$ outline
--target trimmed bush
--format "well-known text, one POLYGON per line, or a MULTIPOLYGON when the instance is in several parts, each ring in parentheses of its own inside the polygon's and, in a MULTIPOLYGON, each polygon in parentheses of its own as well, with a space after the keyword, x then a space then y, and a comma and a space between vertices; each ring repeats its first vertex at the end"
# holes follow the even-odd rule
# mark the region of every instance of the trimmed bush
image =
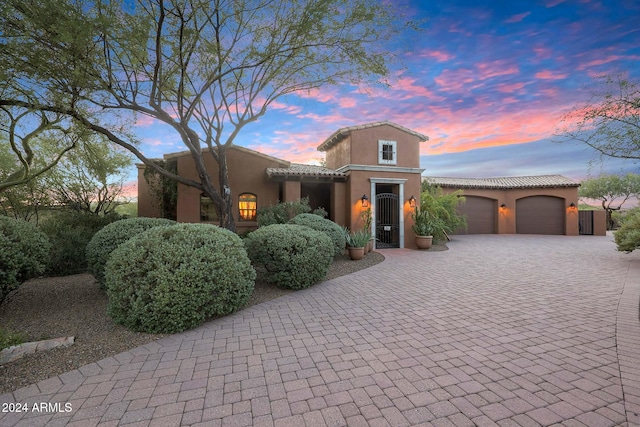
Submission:
POLYGON ((274 224, 284 224, 297 215, 303 213, 311 212, 308 198, 303 198, 296 201, 284 202, 278 202, 276 205, 261 207, 257 209, 257 222, 259 227, 262 227, 274 224))
POLYGON ((245 243, 249 257, 253 263, 264 266, 267 272, 266 280, 283 288, 296 289, 306 288, 324 279, 333 258, 334 252, 332 242, 326 234, 307 227, 293 224, 276 224, 258 228, 246 237, 245 243))
POLYGON ((115 249, 121 244, 133 237, 154 227, 176 225, 175 221, 158 218, 147 218, 142 217, 119 220, 106 226, 96 233, 86 247, 86 258, 89 271, 93 274, 101 288, 105 288, 104 270, 110 254, 115 249))
POLYGON ((331 240, 333 248, 333 256, 338 256, 344 253, 346 244, 346 240, 343 229, 338 225, 332 221, 313 214, 303 213, 305 214, 300 214, 290 220, 289 224, 303 225, 326 234, 331 240))
POLYGON ((640 207, 637 207, 628 211, 622 220, 622 225, 618 230, 614 232, 614 236, 618 251, 623 251, 629 253, 640 248, 640 207))
POLYGON ((56 213, 41 224, 39 228, 47 234, 51 243, 50 259, 45 274, 51 276, 62 276, 87 272, 86 247, 96 233, 105 226, 122 218, 117 214, 99 216, 92 213, 65 210, 56 213))
POLYGON ((43 273, 48 261, 50 246, 47 236, 34 225, 23 220, 0 216, 0 304, 9 293, 17 288, 25 281, 43 273))
POLYGON ((109 298, 108 313, 116 322, 136 331, 143 331, 151 333, 174 333, 197 326, 208 317, 227 314, 240 308, 248 301, 254 289, 255 271, 251 265, 242 241, 236 234, 211 224, 178 224, 173 226, 153 228, 126 241, 113 251, 107 263, 105 271, 107 291, 109 298))

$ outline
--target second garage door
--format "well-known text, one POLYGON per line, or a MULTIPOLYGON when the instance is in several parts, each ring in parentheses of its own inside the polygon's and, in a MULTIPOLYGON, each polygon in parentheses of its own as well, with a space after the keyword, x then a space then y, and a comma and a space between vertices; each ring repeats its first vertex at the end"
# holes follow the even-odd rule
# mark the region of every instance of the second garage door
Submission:
POLYGON ((466 215, 468 227, 466 231, 464 228, 456 230, 456 234, 493 234, 497 232, 497 200, 474 196, 465 196, 466 201, 458 207, 458 212, 462 215, 466 215))
POLYGON ((516 233, 521 234, 532 234, 563 235, 565 232, 565 216, 564 199, 550 196, 532 196, 516 200, 516 233))

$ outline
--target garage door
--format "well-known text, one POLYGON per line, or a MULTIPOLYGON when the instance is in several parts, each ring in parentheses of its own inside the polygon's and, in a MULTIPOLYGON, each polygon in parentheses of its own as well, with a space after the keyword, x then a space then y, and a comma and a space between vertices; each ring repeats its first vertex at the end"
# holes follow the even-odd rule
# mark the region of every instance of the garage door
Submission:
POLYGON ((497 200, 474 196, 465 196, 466 202, 458 207, 458 212, 462 215, 466 215, 468 227, 467 230, 462 229, 456 230, 456 234, 493 234, 497 232, 497 200))
POLYGON ((561 235, 565 234, 565 216, 564 199, 550 196, 533 196, 520 199, 516 201, 516 233, 521 234, 534 234, 561 235))

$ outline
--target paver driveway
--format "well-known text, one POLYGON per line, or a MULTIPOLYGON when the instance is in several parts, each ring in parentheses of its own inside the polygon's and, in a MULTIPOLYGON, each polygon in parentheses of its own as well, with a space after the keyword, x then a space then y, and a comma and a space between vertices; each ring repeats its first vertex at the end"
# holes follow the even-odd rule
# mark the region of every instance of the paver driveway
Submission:
POLYGON ((561 424, 568 426, 640 425, 640 328, 638 324, 638 298, 640 294, 640 255, 616 253, 611 237, 491 236, 464 236, 450 243, 450 251, 429 253, 406 250, 386 250, 383 264, 253 307, 185 333, 178 334, 0 397, 2 403, 28 403, 29 414, 0 413, 0 425, 155 426, 189 425, 218 426, 266 425, 287 426, 473 425, 528 426, 561 424), (61 412, 32 413, 32 403, 62 403, 61 412), (64 403, 71 403, 71 412, 65 412, 64 403))

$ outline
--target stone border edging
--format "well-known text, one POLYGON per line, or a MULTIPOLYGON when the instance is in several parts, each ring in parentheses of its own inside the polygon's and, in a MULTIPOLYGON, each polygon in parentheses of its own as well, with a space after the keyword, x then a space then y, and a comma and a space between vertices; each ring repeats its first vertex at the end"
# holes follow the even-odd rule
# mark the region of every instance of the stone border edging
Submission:
POLYGON ((65 347, 74 344, 75 339, 73 337, 64 337, 34 342, 29 342, 6 348, 0 351, 0 366, 12 362, 21 358, 25 355, 41 351, 45 351, 60 347, 65 347))

